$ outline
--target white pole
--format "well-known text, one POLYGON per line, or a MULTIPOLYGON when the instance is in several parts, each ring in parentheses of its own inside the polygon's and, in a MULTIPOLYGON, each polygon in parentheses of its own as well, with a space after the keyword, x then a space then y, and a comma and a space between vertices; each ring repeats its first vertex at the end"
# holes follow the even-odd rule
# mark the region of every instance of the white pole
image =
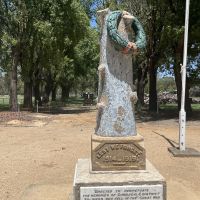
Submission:
POLYGON ((180 151, 185 151, 185 138, 186 120, 185 103, 185 98, 186 80, 186 75, 187 57, 187 53, 188 39, 188 35, 189 17, 189 6, 190 0, 186 0, 186 6, 185 23, 184 41, 184 50, 183 61, 183 65, 181 65, 182 83, 182 88, 181 105, 181 109, 179 113, 179 145, 180 151))

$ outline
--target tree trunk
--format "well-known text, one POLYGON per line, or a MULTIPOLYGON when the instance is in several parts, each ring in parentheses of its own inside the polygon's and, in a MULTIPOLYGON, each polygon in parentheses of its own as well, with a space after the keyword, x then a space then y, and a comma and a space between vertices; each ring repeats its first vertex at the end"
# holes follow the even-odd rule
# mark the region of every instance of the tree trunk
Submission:
POLYGON ((45 93, 45 95, 44 95, 47 101, 48 100, 49 102, 49 98, 51 93, 53 89, 54 84, 54 80, 52 78, 51 73, 49 73, 46 78, 45 93))
POLYGON ((19 55, 20 55, 18 51, 18 48, 17 47, 13 47, 12 52, 12 66, 10 76, 10 100, 9 104, 10 102, 10 107, 11 111, 16 112, 17 112, 18 108, 17 93, 17 68, 19 61, 19 55))
POLYGON ((181 106, 181 94, 182 88, 181 75, 180 70, 181 72, 180 62, 178 60, 179 58, 176 54, 174 69, 175 80, 177 91, 177 96, 178 110, 180 110, 181 106))
POLYGON ((62 84, 61 89, 62 89, 61 100, 62 102, 66 102, 64 101, 69 98, 69 94, 70 92, 71 86, 66 85, 68 86, 64 85, 64 87, 62 84))
MULTIPOLYGON (((156 24, 154 20, 156 20, 156 17, 154 12, 152 12, 152 19, 150 20, 149 27, 149 39, 147 49, 147 61, 149 81, 149 111, 156 112, 157 110, 157 67, 156 65, 160 57, 160 52, 157 50, 156 50, 159 46, 159 42, 158 42, 161 37, 160 31, 158 35, 157 36, 158 29, 156 28, 156 24)), ((161 23, 160 27, 161 31, 163 26, 161 23)))
POLYGON ((137 88, 137 94, 138 98, 137 107, 141 108, 142 105, 143 107, 144 103, 144 89, 147 82, 146 77, 147 79, 147 65, 142 63, 142 64, 138 69, 138 73, 137 88))
POLYGON ((56 101, 56 99, 57 87, 55 85, 52 90, 52 101, 56 101))
POLYGON ((157 111, 157 68, 153 62, 151 61, 150 60, 149 71, 149 110, 154 112, 157 111))
POLYGON ((32 109, 32 81, 25 81, 24 84, 24 103, 23 105, 24 107, 30 109, 28 110, 32 109))
POLYGON ((190 115, 192 112, 192 108, 191 103, 192 103, 191 99, 189 95, 190 85, 189 80, 190 79, 186 78, 186 87, 185 102, 185 109, 188 115, 190 115))
POLYGON ((42 104, 40 90, 40 85, 39 81, 36 81, 34 88, 34 90, 35 102, 34 103, 36 107, 37 103, 38 101, 38 105, 41 106, 42 104))
POLYGON ((49 99, 51 91, 51 85, 49 85, 48 82, 45 86, 45 88, 44 93, 45 91, 44 96, 46 103, 49 102, 49 99))

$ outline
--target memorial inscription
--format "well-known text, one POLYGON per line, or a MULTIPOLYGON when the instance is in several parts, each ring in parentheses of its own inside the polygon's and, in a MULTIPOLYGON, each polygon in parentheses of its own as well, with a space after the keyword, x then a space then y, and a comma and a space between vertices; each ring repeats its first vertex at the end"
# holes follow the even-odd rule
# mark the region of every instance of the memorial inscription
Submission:
POLYGON ((115 144, 111 144, 107 143, 109 144, 105 144, 100 148, 99 148, 95 151, 96 155, 96 159, 100 162, 104 162, 106 165, 106 163, 110 165, 124 165, 130 163, 138 162, 140 161, 142 156, 143 156, 143 150, 140 148, 135 144, 119 144, 121 143, 115 144))
POLYGON ((96 169, 103 171, 106 170, 144 170, 145 168, 145 150, 143 146, 142 145, 143 139, 139 134, 136 138, 136 136, 131 138, 107 138, 102 140, 100 136, 93 136, 92 139, 92 170, 96 171, 96 169))
POLYGON ((80 190, 80 200, 163 200, 163 185, 157 184, 159 185, 136 185, 116 186, 111 186, 91 187, 81 187, 80 190))

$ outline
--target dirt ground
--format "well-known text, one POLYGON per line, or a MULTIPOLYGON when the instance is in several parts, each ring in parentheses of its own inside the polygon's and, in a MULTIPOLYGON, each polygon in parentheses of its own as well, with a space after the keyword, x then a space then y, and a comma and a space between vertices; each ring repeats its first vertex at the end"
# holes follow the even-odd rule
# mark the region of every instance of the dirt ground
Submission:
MULTIPOLYGON (((69 194, 72 190, 72 185, 75 166, 78 158, 90 158, 90 136, 94 131, 96 110, 89 112, 70 114, 58 114, 54 115, 40 114, 34 114, 36 118, 46 118, 48 123, 30 122, 29 126, 16 126, 16 121, 10 124, 0 125, 0 200, 67 200, 69 194)), ((167 192, 168 200, 200 200, 200 158, 175 158, 168 152, 167 148, 171 146, 170 143, 171 142, 177 145, 178 139, 178 119, 163 120, 143 122, 138 119, 137 126, 138 133, 144 136, 147 157, 167 180, 167 192)), ((200 151, 200 121, 196 120, 187 122, 187 146, 194 148, 200 151)))

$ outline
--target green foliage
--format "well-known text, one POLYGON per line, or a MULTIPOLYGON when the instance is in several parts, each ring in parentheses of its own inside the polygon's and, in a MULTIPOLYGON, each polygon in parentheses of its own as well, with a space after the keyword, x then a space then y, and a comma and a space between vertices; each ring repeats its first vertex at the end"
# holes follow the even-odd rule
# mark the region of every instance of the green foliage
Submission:
MULTIPOLYGON (((94 70, 96 71, 98 63, 98 41, 97 32, 89 27, 89 10, 84 6, 83 1, 73 0, 29 0, 11 1, 7 0, 0 3, 0 21, 2 25, 0 31, 1 42, 0 51, 0 65, 4 71, 9 73, 12 64, 13 56, 13 47, 18 51, 19 58, 18 73, 20 78, 26 83, 31 83, 33 87, 39 83, 41 89, 49 85, 51 86, 50 90, 58 85, 71 85, 72 88, 75 83, 75 80, 80 76, 83 80, 86 75, 94 74, 94 70)), ((88 5, 93 2, 88 1, 88 5)))
POLYGON ((170 92, 174 92, 176 89, 175 81, 173 77, 165 77, 158 79, 157 84, 157 90, 160 92, 166 92, 164 91, 170 92))
MULTIPOLYGON (((160 109, 161 109, 165 111, 176 111, 176 113, 178 108, 177 104, 162 104, 161 106, 160 104, 160 109)), ((192 104, 192 108, 195 113, 195 111, 198 112, 200 111, 200 104, 192 104)))
POLYGON ((96 30, 89 29, 88 31, 88 35, 77 44, 75 48, 75 63, 77 67, 76 68, 76 74, 82 74, 84 77, 88 71, 88 70, 97 69, 97 67, 99 60, 99 54, 98 35, 96 31, 96 30))
POLYGON ((0 95, 4 95, 8 94, 9 90, 8 85, 8 81, 7 77, 3 76, 1 76, 0 79, 0 95))
MULTIPOLYGON (((86 90, 95 92, 97 83, 97 69, 99 58, 98 31, 89 27, 90 19, 94 18, 96 10, 109 7, 111 10, 124 9, 136 16, 142 23, 145 29, 148 44, 145 52, 141 55, 137 61, 139 67, 146 60, 152 59, 156 64, 155 66, 160 68, 160 71, 170 71, 174 67, 175 55, 174 50, 183 39, 185 12, 185 1, 179 0, 175 1, 169 0, 136 0, 132 1, 128 0, 65 0, 0 0, 0 67, 6 73, 8 82, 8 78, 13 62, 14 56, 14 52, 17 52, 18 60, 18 79, 23 81, 25 85, 30 82, 33 88, 39 83, 42 90, 49 85, 50 91, 57 86, 69 86, 76 91, 82 91, 86 90)), ((200 81, 199 73, 200 67, 199 61, 200 35, 200 5, 198 0, 192 0, 190 8, 189 49, 189 55, 188 76, 192 85, 199 85, 200 81)), ((158 80, 158 90, 175 89, 171 79, 158 80)), ((17 91, 21 93, 23 83, 18 80, 19 86, 17 91)), ((2 88, 2 93, 8 93, 8 87, 4 92, 2 88)), ((182 58, 180 55, 180 63, 182 58)))

